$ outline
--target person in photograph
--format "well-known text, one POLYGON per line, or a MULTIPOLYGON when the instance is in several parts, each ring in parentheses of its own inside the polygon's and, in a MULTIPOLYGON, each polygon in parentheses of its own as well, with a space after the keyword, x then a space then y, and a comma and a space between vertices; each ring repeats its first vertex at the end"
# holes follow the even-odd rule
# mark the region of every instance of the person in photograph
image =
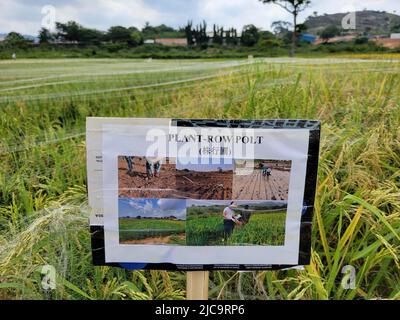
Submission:
POLYGON ((270 175, 271 177, 272 169, 270 167, 264 164, 261 164, 262 172, 263 177, 267 177, 267 180, 269 180, 270 175))
POLYGON ((125 156, 125 159, 127 163, 128 167, 128 174, 130 175, 134 174, 133 173, 134 157, 132 156, 125 156))
POLYGON ((162 158, 160 157, 146 157, 146 169, 147 177, 150 178, 155 177, 159 177, 161 169, 162 163, 162 158))
POLYGON ((224 239, 227 240, 233 232, 234 229, 236 225, 240 225, 242 223, 237 219, 236 215, 235 210, 238 207, 236 202, 232 201, 228 207, 227 207, 223 210, 224 226, 224 239))

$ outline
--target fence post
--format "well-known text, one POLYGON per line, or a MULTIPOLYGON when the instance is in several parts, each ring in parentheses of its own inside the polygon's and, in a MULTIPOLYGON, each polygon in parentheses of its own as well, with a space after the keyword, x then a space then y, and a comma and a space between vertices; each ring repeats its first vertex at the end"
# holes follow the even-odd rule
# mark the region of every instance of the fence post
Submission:
POLYGON ((208 294, 209 276, 209 272, 207 271, 193 271, 191 272, 187 272, 187 300, 208 300, 208 294))

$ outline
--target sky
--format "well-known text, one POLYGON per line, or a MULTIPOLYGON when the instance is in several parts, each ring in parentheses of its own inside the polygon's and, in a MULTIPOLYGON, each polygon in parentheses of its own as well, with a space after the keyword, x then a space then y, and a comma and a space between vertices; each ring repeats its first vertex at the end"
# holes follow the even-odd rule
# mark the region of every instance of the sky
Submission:
POLYGON ((186 200, 170 199, 139 199, 119 198, 119 217, 136 217, 138 216, 150 218, 161 218, 165 217, 174 216, 178 219, 182 220, 186 219, 186 200))
MULTIPOLYGON (((245 24, 253 24, 264 30, 270 30, 271 22, 279 20, 290 20, 291 16, 281 8, 273 4, 265 5, 257 0, 112 0, 0 0, 0 33, 7 33, 11 31, 19 32, 23 34, 36 35, 42 25, 48 26, 47 22, 53 20, 63 22, 74 20, 85 26, 102 30, 107 30, 111 25, 133 26, 142 28, 147 21, 152 25, 166 24, 175 27, 184 26, 190 19, 196 24, 205 19, 211 27, 213 23, 229 27, 235 27, 240 30, 245 24), (50 4, 55 11, 48 10, 50 4)), ((345 12, 367 9, 400 13, 400 5, 399 0, 313 0, 312 6, 300 15, 300 22, 316 10, 319 14, 345 12)))

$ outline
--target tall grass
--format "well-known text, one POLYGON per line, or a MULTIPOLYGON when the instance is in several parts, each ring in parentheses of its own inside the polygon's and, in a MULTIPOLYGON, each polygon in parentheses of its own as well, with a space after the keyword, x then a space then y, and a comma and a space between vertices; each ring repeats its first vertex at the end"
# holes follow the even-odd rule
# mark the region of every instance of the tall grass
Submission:
POLYGON ((189 61, 191 70, 175 70, 181 61, 146 62, 137 60, 69 60, 0 62, 0 90, 0 104, 2 115, 0 122, 0 298, 23 299, 131 299, 184 298, 185 276, 182 272, 132 271, 91 265, 90 240, 87 221, 84 124, 86 116, 249 118, 319 118, 323 124, 320 162, 313 234, 312 263, 303 270, 248 272, 211 272, 210 298, 285 299, 400 299, 400 190, 400 65, 399 61, 322 60, 285 59, 261 62, 248 66, 226 66, 226 61, 189 61), (57 275, 57 290, 45 291, 40 284, 40 272, 42 265, 54 265, 57 275), (343 277, 342 268, 347 265, 355 266, 356 274, 356 288, 347 290, 341 284, 343 277), (69 75, 63 80, 50 78, 61 75, 69 75), (139 74, 124 72, 142 70, 139 74))

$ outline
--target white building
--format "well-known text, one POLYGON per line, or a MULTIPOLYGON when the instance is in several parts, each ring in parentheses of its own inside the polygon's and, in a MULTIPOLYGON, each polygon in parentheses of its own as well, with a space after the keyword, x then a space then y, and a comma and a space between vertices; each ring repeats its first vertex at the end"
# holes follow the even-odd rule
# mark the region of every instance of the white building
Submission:
POLYGON ((391 39, 395 39, 398 40, 396 39, 400 40, 400 33, 392 33, 390 37, 391 39))

